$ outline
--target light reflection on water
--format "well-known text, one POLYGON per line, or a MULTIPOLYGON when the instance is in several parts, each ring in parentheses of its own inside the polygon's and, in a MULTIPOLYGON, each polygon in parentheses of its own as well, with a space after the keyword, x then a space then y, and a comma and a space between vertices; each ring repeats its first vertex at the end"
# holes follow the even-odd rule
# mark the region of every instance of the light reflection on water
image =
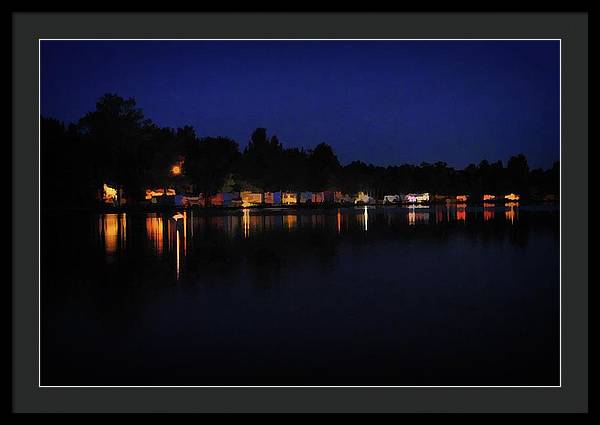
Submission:
POLYGON ((510 221, 511 225, 514 225, 515 222, 518 218, 518 211, 519 203, 517 202, 509 202, 505 204, 506 208, 505 215, 507 221, 510 221))
POLYGON ((243 211, 243 219, 244 237, 248 239, 250 232, 250 210, 246 207, 243 211))
POLYGON ((467 205, 465 204, 457 204, 456 207, 456 220, 459 221, 465 222, 466 220, 466 211, 467 205))
POLYGON ((120 214, 105 214, 100 216, 99 223, 99 234, 104 244, 107 257, 111 258, 116 254, 118 249, 124 249, 126 245, 126 240, 127 236, 126 227, 127 224, 126 213, 120 214))
POLYGON ((155 214, 151 214, 146 217, 146 229, 147 239, 152 245, 157 255, 160 256, 162 255, 163 247, 163 233, 164 235, 163 221, 162 217, 155 214))
MULTIPOLYGON (((249 371, 238 361, 241 351, 261 365, 256 376, 271 376, 270 385, 286 384, 278 378, 291 363, 303 368, 296 372, 314 378, 314 370, 334 370, 339 378, 357 371, 362 376, 391 376, 384 384, 455 385, 513 385, 526 372, 525 384, 547 383, 535 378, 554 370, 558 304, 558 210, 540 214, 528 206, 504 203, 477 207, 437 206, 426 208, 389 207, 312 209, 245 209, 214 212, 199 210, 181 211, 183 219, 173 220, 174 213, 134 213, 57 217, 46 222, 52 231, 43 240, 45 274, 43 296, 43 353, 48 384, 222 385, 225 381, 207 381, 205 376, 233 375, 226 385, 240 385, 239 378, 249 371), (466 379, 458 382, 455 376, 427 378, 432 366, 466 379), (79 382, 84 365, 94 369, 96 382, 79 382), (135 379, 157 369, 156 382, 140 382, 135 379), (62 238, 71 242, 65 245, 74 252, 57 251, 54 242, 62 238), (423 356, 436 351, 454 353, 448 358, 423 356), (370 363, 363 360, 374 352, 383 354, 370 363), (507 365, 517 351, 526 357, 507 365), (162 361, 174 368, 155 368, 162 361), (465 360, 456 368, 457 354, 465 360), (307 365, 307 358, 320 362, 307 365), (474 376, 463 376, 470 369, 474 376)), ((377 385, 382 383, 372 379, 357 384, 377 385)), ((323 384, 341 384, 336 379, 323 384)), ((254 385, 252 379, 240 383, 254 385)))
MULTIPOLYGON (((151 213, 145 214, 145 238, 152 253, 158 257, 164 257, 165 253, 174 253, 176 264, 176 274, 179 279, 181 264, 187 254, 188 246, 194 238, 202 236, 209 231, 233 240, 238 238, 245 239, 275 231, 299 231, 304 229, 319 230, 325 232, 333 231, 339 236, 352 228, 349 220, 354 215, 354 223, 366 234, 373 225, 378 228, 394 226, 403 222, 410 227, 426 225, 440 225, 446 223, 465 223, 469 220, 488 222, 493 222, 498 218, 495 213, 497 209, 504 210, 504 220, 514 226, 519 220, 519 202, 508 202, 504 206, 484 203, 482 207, 469 209, 466 204, 443 206, 397 208, 340 208, 328 210, 262 210, 247 208, 236 211, 225 212, 221 215, 204 215, 193 210, 180 212, 182 218, 177 222, 170 214, 151 213), (430 214, 434 217, 434 221, 430 223, 430 214)), ((99 214, 98 231, 108 261, 113 261, 120 250, 125 250, 127 245, 127 214, 99 214)))
POLYGON ((422 224, 429 224, 429 208, 418 208, 411 205, 408 212, 408 224, 412 226, 416 225, 417 223, 422 224))
POLYGON ((489 221, 494 219, 495 215, 495 205, 490 203, 484 203, 483 206, 483 211, 484 221, 489 221))

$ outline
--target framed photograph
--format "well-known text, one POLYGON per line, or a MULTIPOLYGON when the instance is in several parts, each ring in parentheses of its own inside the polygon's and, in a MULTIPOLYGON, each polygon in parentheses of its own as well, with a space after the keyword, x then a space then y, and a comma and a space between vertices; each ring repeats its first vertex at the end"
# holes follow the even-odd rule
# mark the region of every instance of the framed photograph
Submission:
POLYGON ((14 154, 13 279, 13 410, 19 412, 557 412, 587 413, 587 14, 273 14, 24 14, 13 14, 13 146, 14 154))

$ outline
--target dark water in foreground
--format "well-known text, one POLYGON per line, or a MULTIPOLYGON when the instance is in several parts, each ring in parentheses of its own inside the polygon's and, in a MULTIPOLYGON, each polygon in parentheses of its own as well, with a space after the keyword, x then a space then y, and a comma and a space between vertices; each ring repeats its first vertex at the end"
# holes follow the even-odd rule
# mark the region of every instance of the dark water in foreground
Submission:
POLYGON ((470 209, 442 207, 410 210, 405 208, 237 211, 206 214, 188 212, 176 223, 169 214, 44 215, 42 221, 41 385, 559 385, 559 216, 557 208, 516 206, 470 209))

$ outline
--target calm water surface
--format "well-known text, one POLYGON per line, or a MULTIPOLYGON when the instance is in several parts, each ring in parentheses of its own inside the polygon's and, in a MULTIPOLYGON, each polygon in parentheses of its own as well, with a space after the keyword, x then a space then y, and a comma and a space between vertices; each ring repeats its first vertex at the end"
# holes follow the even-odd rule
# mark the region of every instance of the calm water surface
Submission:
POLYGON ((45 214, 42 218, 41 376, 43 385, 559 385, 559 215, 557 207, 511 205, 497 207, 363 208, 241 210, 216 212, 186 211, 177 222, 172 213, 74 214, 45 214))

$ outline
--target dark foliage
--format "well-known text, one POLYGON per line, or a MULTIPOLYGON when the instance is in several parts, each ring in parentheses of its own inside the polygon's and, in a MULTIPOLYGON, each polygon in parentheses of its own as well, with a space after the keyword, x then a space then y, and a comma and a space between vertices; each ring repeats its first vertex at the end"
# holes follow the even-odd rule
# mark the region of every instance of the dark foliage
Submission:
POLYGON ((92 205, 97 202, 104 183, 120 189, 131 203, 143 198, 145 189, 175 187, 182 191, 211 195, 221 190, 238 190, 249 189, 269 191, 283 190, 296 191, 340 190, 346 193, 368 192, 373 196, 421 191, 442 194, 467 194, 478 200, 485 193, 498 194, 519 193, 524 199, 559 193, 559 165, 557 161, 549 170, 530 169, 526 158, 522 154, 510 157, 505 168, 501 161, 471 164, 461 171, 442 162, 423 163, 418 166, 407 164, 383 167, 356 161, 342 166, 330 145, 321 142, 312 150, 285 148, 275 135, 269 137, 266 129, 257 127, 242 153, 237 142, 225 137, 198 137, 191 126, 175 129, 159 127, 146 118, 133 99, 126 99, 114 94, 107 94, 98 100, 95 110, 87 114, 76 123, 68 126, 52 118, 41 118, 41 148, 42 198, 44 205, 92 205), (173 164, 181 165, 181 173, 172 173, 173 164))

